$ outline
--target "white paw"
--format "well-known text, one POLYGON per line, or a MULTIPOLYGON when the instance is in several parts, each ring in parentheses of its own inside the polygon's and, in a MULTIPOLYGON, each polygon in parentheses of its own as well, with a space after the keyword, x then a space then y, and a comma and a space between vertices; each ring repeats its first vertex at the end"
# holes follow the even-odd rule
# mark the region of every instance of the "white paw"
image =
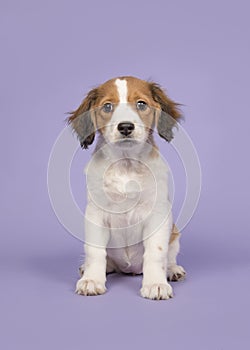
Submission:
POLYGON ((168 274, 168 280, 171 281, 180 281, 184 279, 186 275, 186 273, 183 267, 179 265, 173 265, 168 267, 167 276, 168 274))
POLYGON ((80 278, 82 279, 79 279, 76 285, 76 293, 80 295, 89 296, 93 296, 103 294, 106 292, 106 288, 104 283, 100 283, 100 282, 88 279, 80 278))
POLYGON ((142 297, 151 299, 156 300, 163 300, 168 299, 173 297, 173 291, 171 285, 167 283, 163 283, 161 284, 152 284, 143 286, 140 291, 142 297))

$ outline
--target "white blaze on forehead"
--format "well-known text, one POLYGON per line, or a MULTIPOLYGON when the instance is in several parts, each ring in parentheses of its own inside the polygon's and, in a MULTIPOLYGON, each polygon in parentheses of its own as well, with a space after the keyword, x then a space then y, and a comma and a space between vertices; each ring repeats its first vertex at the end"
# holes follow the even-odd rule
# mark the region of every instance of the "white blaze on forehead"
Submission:
POLYGON ((119 99, 119 102, 114 111, 112 117, 110 121, 110 125, 117 131, 114 132, 117 132, 120 136, 120 134, 117 129, 117 125, 121 122, 125 122, 123 121, 142 124, 142 122, 137 112, 133 110, 128 102, 128 93, 127 80, 125 79, 121 79, 117 78, 115 81, 116 86, 119 99))
POLYGON ((127 81, 125 79, 121 80, 122 79, 117 79, 116 78, 115 83, 117 87, 119 98, 120 103, 127 103, 127 93, 128 92, 127 85, 127 81))

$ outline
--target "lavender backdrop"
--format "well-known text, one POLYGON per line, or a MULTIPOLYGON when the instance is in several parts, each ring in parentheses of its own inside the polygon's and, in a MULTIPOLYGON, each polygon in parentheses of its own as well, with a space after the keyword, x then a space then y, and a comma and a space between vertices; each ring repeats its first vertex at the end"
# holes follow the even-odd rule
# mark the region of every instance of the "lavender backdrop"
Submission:
MULTIPOLYGON (((250 7, 247 1, 125 1, 23 1, 1 1, 1 148, 1 243, 0 250, 1 286, 0 293, 1 349, 82 349, 87 348, 132 349, 136 348, 197 349, 247 349, 249 345, 249 290, 250 286, 249 217, 249 83, 250 79, 249 14, 250 7), (180 261, 188 271, 188 280, 174 285, 175 298, 169 301, 158 302, 143 300, 138 294, 142 277, 112 275, 108 279, 109 292, 103 296, 91 298, 75 296, 74 289, 83 244, 67 233, 58 222, 50 206, 46 184, 47 162, 52 145, 64 125, 65 113, 78 105, 84 93, 93 86, 115 76, 125 74, 154 79, 167 88, 170 96, 184 104, 185 126, 197 148, 202 166, 203 184, 200 202, 195 215, 183 233, 180 261)), ((89 155, 79 151, 74 162, 72 177, 73 191, 79 203, 84 203, 84 191, 82 169, 89 155)), ((176 186, 182 183, 182 173, 178 171, 178 161, 171 156, 176 186)), ((161 148, 166 158, 172 151, 169 145, 161 143, 161 148)), ((176 206, 181 197, 182 185, 176 206)))

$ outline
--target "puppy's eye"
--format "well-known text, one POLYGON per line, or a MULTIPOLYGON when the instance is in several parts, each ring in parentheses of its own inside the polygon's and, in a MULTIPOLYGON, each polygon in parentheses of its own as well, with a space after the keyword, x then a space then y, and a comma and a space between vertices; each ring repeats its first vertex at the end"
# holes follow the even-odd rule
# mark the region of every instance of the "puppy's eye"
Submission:
POLYGON ((146 102, 141 100, 139 100, 136 104, 137 109, 141 111, 145 111, 146 110, 148 106, 146 102))
POLYGON ((110 113, 113 109, 113 105, 110 103, 105 103, 102 108, 102 110, 106 113, 110 113))

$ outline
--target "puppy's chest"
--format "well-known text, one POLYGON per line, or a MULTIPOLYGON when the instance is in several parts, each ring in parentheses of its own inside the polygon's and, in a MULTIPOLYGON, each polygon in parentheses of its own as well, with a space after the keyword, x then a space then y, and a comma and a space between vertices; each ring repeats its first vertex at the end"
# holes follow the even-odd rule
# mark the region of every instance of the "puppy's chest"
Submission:
POLYGON ((104 173, 103 184, 104 191, 111 201, 118 202, 122 203, 123 201, 133 199, 137 199, 141 201, 147 197, 153 190, 155 181, 154 177, 148 166, 137 160, 128 160, 119 160, 111 165, 104 173))

